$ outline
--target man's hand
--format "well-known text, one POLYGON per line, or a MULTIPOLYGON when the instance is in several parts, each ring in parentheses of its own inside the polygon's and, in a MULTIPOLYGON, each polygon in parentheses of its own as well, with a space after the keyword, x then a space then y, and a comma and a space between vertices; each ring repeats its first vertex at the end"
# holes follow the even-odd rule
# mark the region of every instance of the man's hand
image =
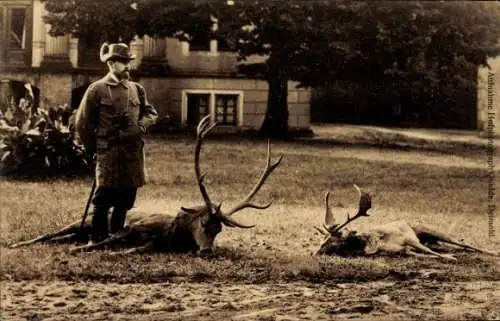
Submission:
POLYGON ((119 130, 119 138, 122 140, 132 139, 141 137, 145 134, 145 130, 144 126, 136 125, 130 125, 132 126, 127 126, 126 128, 119 130))
POLYGON ((111 126, 117 129, 121 129, 126 127, 133 123, 132 119, 131 118, 128 113, 124 112, 124 113, 115 114, 115 115, 111 117, 111 126))
POLYGON ((96 139, 97 138, 93 137, 89 139, 87 139, 89 140, 83 143, 85 152, 88 158, 93 158, 96 153, 96 139))
POLYGON ((111 142, 112 141, 122 141, 131 140, 135 139, 140 138, 145 134, 145 130, 144 126, 133 124, 135 125, 130 125, 123 128, 117 129, 119 128, 111 128, 108 132, 108 136, 111 142))
POLYGON ((135 124, 127 113, 115 115, 112 119, 112 128, 108 132, 108 136, 111 141, 117 141, 135 139, 142 137, 145 134, 146 130, 145 126, 135 124))

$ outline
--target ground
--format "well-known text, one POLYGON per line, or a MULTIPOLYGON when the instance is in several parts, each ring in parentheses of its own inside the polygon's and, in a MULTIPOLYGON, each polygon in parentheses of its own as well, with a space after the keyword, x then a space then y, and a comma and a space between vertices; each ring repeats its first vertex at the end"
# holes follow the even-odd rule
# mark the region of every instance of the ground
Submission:
MULTIPOLYGON (((498 250, 500 222, 496 214, 488 215, 490 180, 500 188, 496 179, 498 169, 487 168, 487 140, 474 133, 442 133, 363 127, 322 127, 318 130, 323 136, 307 142, 272 142, 272 155, 285 154, 283 162, 259 193, 258 201, 275 200, 271 208, 263 212, 251 210, 235 215, 245 223, 257 225, 251 230, 224 229, 216 242, 216 255, 210 258, 200 258, 191 255, 153 254, 113 256, 103 251, 70 255, 67 250, 72 245, 41 245, 11 250, 6 245, 54 230, 81 217, 83 200, 87 199, 90 182, 85 180, 28 181, 4 180, 0 186, 1 222, 0 244, 1 280, 1 320, 274 320, 320 320, 341 319, 364 320, 500 320, 500 258, 465 252, 457 252, 458 263, 402 257, 349 259, 311 256, 323 238, 312 228, 322 223, 324 191, 332 191, 335 218, 343 221, 346 213, 354 213, 355 200, 354 182, 374 194, 371 216, 350 225, 355 229, 369 228, 373 224, 401 219, 430 226, 488 250, 498 250)), ((149 183, 140 193, 137 205, 141 210, 174 213, 181 206, 200 202, 192 169, 192 149, 195 141, 190 138, 169 137, 147 141, 149 183)), ((215 139, 204 147, 201 167, 209 170, 206 183, 215 201, 223 201, 223 208, 228 208, 246 194, 262 168, 266 142, 215 139)))
POLYGON ((40 320, 137 320, 322 320, 339 319, 362 320, 496 320, 500 319, 500 282, 438 282, 426 278, 409 281, 380 281, 365 283, 312 284, 303 282, 259 284, 210 283, 177 282, 153 284, 133 284, 70 282, 7 282, 2 285, 3 291, 11 294, 4 300, 3 320, 40 320))

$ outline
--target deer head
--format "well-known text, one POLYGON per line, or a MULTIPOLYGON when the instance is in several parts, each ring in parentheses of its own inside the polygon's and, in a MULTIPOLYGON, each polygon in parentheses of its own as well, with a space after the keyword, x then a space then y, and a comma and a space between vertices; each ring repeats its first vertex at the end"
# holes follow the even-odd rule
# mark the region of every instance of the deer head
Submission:
POLYGON ((361 238, 357 237, 355 231, 351 231, 345 235, 342 230, 351 222, 363 216, 370 216, 366 213, 371 207, 371 195, 361 190, 358 186, 353 184, 359 195, 359 203, 357 213, 351 218, 348 213, 346 222, 341 224, 337 224, 333 216, 329 203, 329 198, 330 194, 328 191, 325 196, 325 217, 322 229, 316 226, 315 228, 326 237, 316 253, 317 255, 324 254, 330 255, 331 254, 346 255, 355 254, 356 251, 364 249, 365 241, 361 238), (350 250, 350 253, 342 253, 346 250, 350 250))
POLYGON ((282 154, 275 162, 271 163, 270 148, 270 143, 268 140, 267 159, 266 166, 259 179, 253 188, 242 202, 226 212, 222 211, 221 207, 221 203, 214 204, 211 200, 203 181, 206 173, 202 174, 200 170, 200 158, 201 146, 205 138, 218 123, 210 124, 210 115, 203 118, 198 125, 197 130, 197 138, 195 150, 195 157, 194 161, 196 178, 198 186, 204 201, 204 205, 189 208, 181 206, 181 210, 190 217, 188 230, 190 231, 192 238, 196 243, 198 249, 198 253, 203 254, 212 252, 214 241, 217 235, 222 229, 222 225, 232 228, 251 228, 255 225, 245 225, 230 216, 246 208, 252 208, 261 210, 266 209, 271 206, 272 201, 261 205, 252 203, 253 198, 264 184, 267 178, 280 163, 283 157, 282 154))

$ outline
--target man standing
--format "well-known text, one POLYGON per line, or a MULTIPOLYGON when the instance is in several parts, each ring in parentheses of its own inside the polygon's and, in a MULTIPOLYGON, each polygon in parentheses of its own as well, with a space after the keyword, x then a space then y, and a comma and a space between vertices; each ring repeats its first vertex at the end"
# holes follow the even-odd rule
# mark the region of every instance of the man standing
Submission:
POLYGON ((91 84, 86 91, 76 113, 75 120, 75 127, 88 153, 96 156, 96 189, 92 199, 93 208, 92 227, 90 243, 98 242, 108 237, 109 233, 115 233, 123 228, 127 212, 135 203, 137 188, 146 183, 145 161, 143 136, 150 125, 154 124, 158 116, 154 107, 148 103, 144 87, 138 83, 131 81, 129 71, 130 62, 136 58, 130 52, 129 47, 123 43, 103 44, 100 50, 100 59, 107 64, 109 71, 107 75, 91 84), (108 211, 113 208, 109 228, 108 225, 108 211))

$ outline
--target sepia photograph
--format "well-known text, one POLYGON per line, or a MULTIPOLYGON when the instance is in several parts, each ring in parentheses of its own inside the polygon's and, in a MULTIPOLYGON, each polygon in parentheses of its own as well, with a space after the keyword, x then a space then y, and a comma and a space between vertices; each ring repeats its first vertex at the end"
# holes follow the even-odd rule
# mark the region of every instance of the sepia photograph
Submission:
POLYGON ((347 320, 372 321, 401 320, 500 320, 500 1, 189 0, 0 0, 0 321, 130 320, 247 321, 347 320))

